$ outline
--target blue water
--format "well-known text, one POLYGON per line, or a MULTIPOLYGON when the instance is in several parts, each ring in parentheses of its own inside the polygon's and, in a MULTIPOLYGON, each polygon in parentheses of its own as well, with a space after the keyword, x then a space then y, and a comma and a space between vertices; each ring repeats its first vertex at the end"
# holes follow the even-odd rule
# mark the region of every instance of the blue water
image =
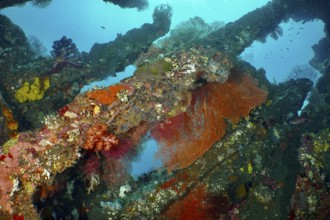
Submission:
POLYGON ((136 69, 137 68, 133 65, 128 65, 123 72, 118 72, 116 77, 111 77, 113 76, 108 77, 105 79, 101 81, 96 81, 82 87, 81 92, 82 93, 97 87, 102 88, 100 87, 105 87, 118 83, 122 80, 133 75, 133 74, 136 69))
POLYGON ((161 167, 163 163, 159 160, 155 159, 154 155, 158 150, 157 142, 153 139, 149 139, 145 144, 145 148, 141 155, 140 154, 140 159, 137 161, 132 162, 132 166, 131 175, 135 178, 139 177, 142 174, 147 173, 151 171, 161 167))
POLYGON ((283 30, 283 35, 276 40, 268 36, 265 44, 257 41, 256 41, 242 53, 241 57, 257 68, 261 68, 265 69, 267 78, 272 82, 282 82, 286 80, 292 68, 297 65, 308 64, 309 60, 311 60, 314 55, 314 53, 311 46, 317 43, 322 38, 325 36, 324 31, 324 22, 317 20, 303 23, 301 22, 296 22, 290 19, 287 23, 281 23, 280 26, 283 30))
POLYGON ((47 8, 42 9, 34 7, 29 3, 22 7, 6 8, 1 12, 9 17, 25 31, 26 35, 32 35, 37 36, 43 43, 50 50, 54 40, 60 39, 64 35, 74 40, 79 50, 84 51, 89 51, 94 42, 103 43, 116 39, 117 33, 124 34, 129 30, 140 26, 145 23, 151 23, 153 11, 156 6, 163 3, 169 3, 173 8, 172 27, 174 27, 179 23, 195 16, 199 16, 209 23, 216 21, 223 21, 226 23, 236 20, 246 13, 266 4, 268 0, 247 1, 243 0, 216 0, 205 0, 201 1, 193 0, 155 0, 149 1, 149 6, 146 10, 138 11, 135 9, 123 9, 114 5, 105 3, 101 0, 53 0, 47 8))

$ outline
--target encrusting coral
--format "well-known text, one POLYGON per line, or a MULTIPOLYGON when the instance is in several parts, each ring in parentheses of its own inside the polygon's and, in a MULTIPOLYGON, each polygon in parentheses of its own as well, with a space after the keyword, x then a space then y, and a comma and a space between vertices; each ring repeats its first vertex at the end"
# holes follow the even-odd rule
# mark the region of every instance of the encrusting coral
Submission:
POLYGON ((122 85, 112 85, 114 86, 109 86, 108 88, 91 91, 87 93, 87 97, 94 100, 98 101, 100 104, 109 105, 110 105, 117 100, 118 100, 117 94, 121 91, 125 89, 127 89, 128 88, 122 85))

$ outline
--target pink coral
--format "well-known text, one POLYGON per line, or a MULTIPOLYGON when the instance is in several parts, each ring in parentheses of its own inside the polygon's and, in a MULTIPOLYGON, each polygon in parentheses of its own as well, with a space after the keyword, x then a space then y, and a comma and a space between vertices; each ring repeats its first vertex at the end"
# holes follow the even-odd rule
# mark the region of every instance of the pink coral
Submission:
MULTIPOLYGON (((35 165, 36 163, 33 154, 34 153, 30 144, 25 142, 17 142, 14 146, 10 147, 7 153, 1 154, 0 169, 0 205, 4 211, 8 211, 10 213, 14 213, 13 205, 18 205, 11 202, 13 197, 26 183, 26 172, 23 176, 22 171, 23 169, 27 172, 36 172, 37 169, 35 165), (26 164, 22 164, 21 161, 25 161, 26 164)), ((28 200, 31 199, 28 195, 24 195, 23 197, 28 200)), ((34 184, 30 181, 31 186, 34 184)))
POLYGON ((108 132, 107 130, 107 126, 104 124, 96 124, 89 128, 86 133, 86 140, 83 146, 84 150, 90 150, 99 151, 103 150, 107 151, 111 149, 111 148, 119 143, 119 141, 115 135, 108 132))

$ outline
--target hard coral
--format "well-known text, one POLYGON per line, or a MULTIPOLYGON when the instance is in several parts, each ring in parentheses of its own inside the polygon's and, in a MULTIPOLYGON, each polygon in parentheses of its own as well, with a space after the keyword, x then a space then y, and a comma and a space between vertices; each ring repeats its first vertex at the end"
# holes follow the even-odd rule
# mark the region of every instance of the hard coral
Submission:
POLYGON ((84 149, 87 150, 101 151, 102 150, 108 151, 109 150, 114 146, 118 144, 119 142, 117 138, 114 134, 109 133, 105 124, 95 124, 87 130, 86 135, 86 140, 83 146, 84 149))

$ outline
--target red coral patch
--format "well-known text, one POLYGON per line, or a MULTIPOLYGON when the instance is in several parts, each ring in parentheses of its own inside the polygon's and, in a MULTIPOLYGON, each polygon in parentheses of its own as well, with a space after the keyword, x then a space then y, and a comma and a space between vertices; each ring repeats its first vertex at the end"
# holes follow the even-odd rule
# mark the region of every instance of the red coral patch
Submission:
POLYGON ((249 115, 250 110, 263 103, 265 100, 267 93, 256 86, 256 84, 249 76, 236 73, 232 73, 226 83, 213 82, 198 88, 192 92, 193 97, 190 106, 187 111, 178 115, 168 119, 164 122, 160 123, 151 131, 152 135, 158 142, 160 147, 160 151, 157 156, 162 159, 168 169, 170 170, 187 167, 204 154, 214 143, 222 138, 226 131, 227 124, 225 120, 229 120, 233 123, 237 123, 241 117, 245 117, 249 115))

